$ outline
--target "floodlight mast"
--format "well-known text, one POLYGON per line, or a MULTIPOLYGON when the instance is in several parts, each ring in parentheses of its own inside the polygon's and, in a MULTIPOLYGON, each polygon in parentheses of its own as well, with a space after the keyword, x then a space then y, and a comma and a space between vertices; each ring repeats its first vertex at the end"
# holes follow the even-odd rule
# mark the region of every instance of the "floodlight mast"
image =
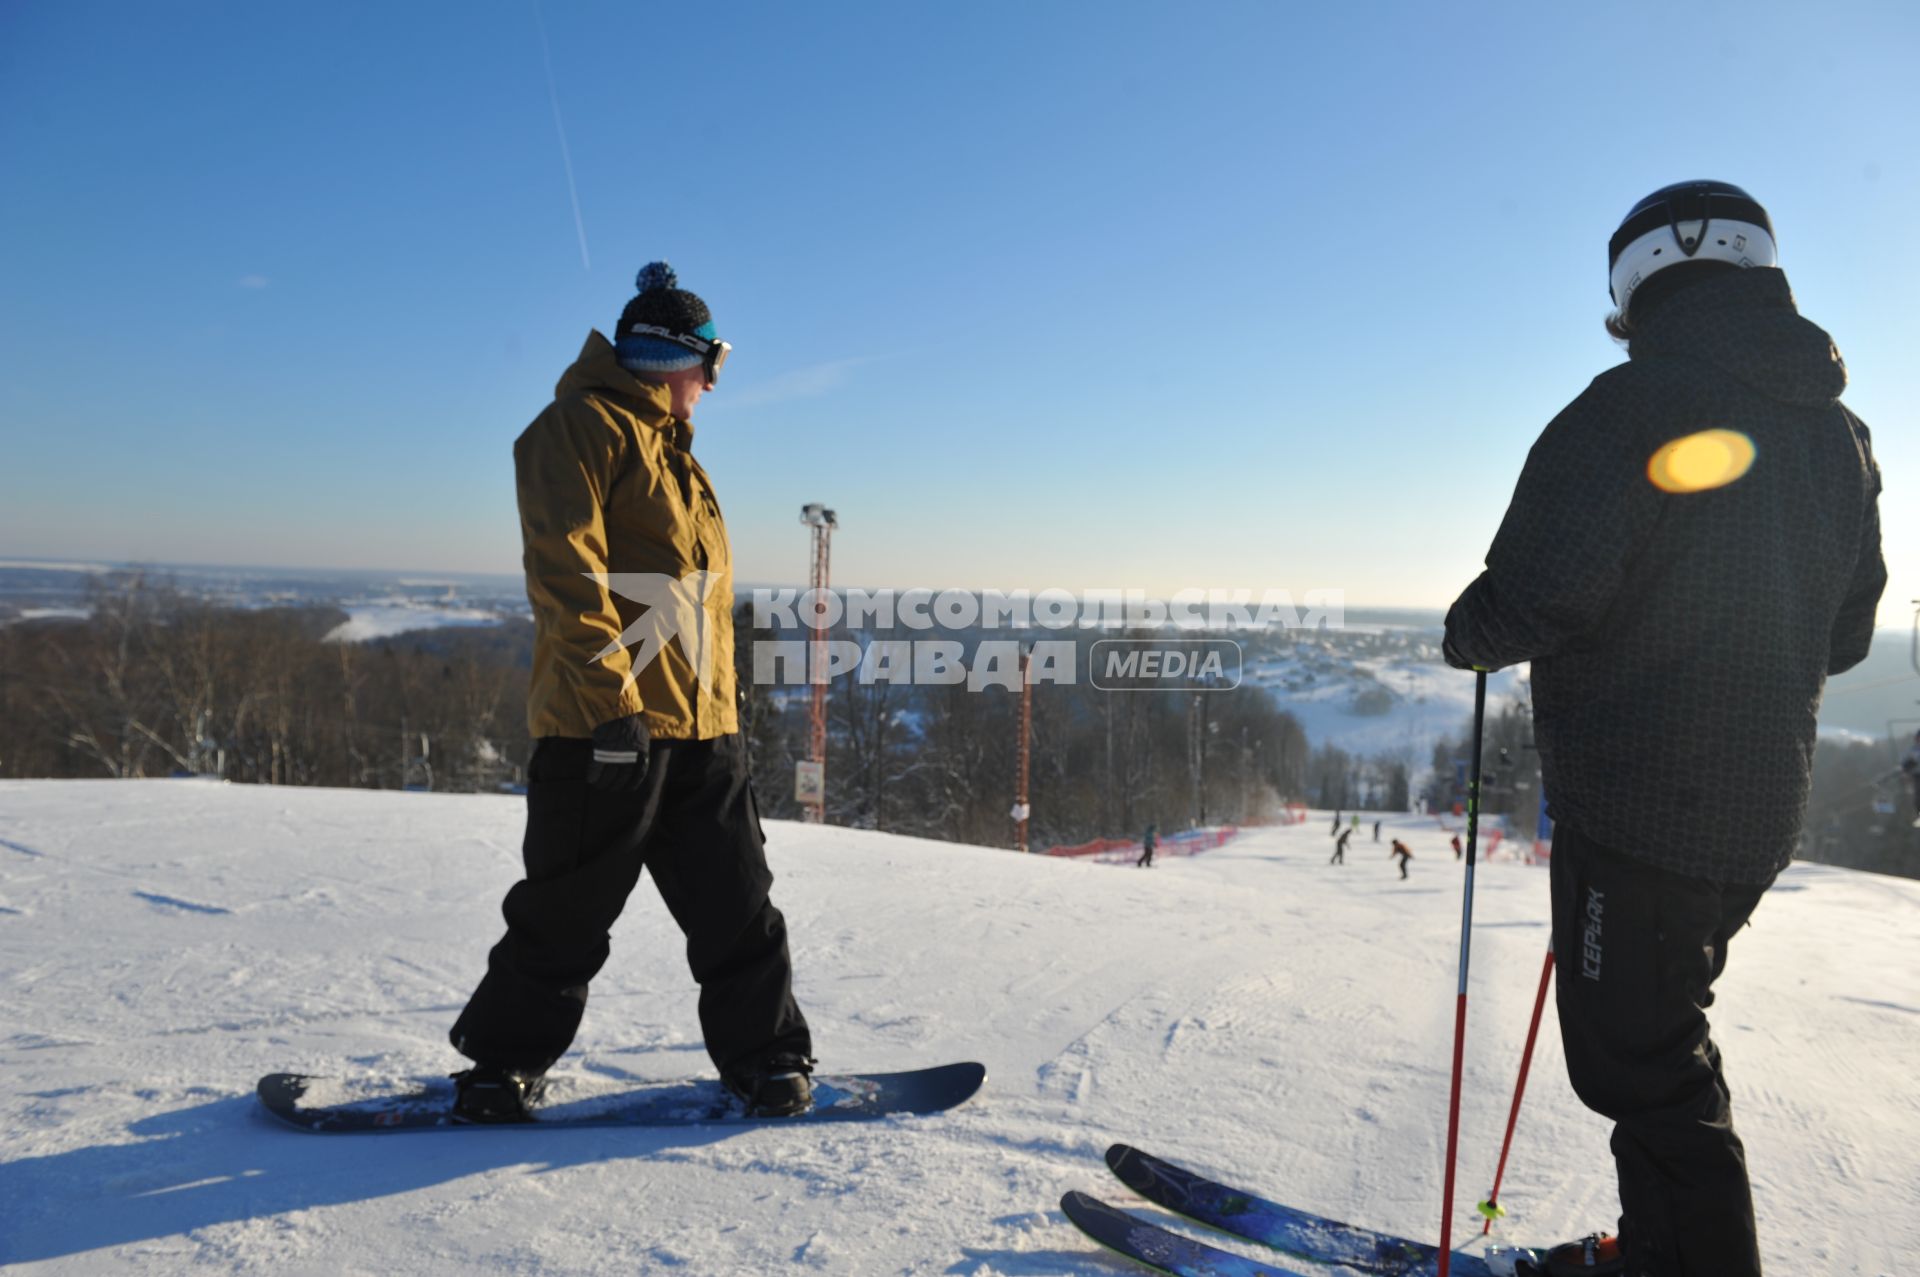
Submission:
POLYGON ((1030 788, 1030 752, 1032 709, 1032 686, 1030 678, 1031 648, 1023 648, 1020 654, 1021 699, 1018 720, 1016 798, 1012 813, 1015 826, 1015 849, 1023 854, 1029 852, 1030 788))
POLYGON ((800 522, 811 529, 811 567, 810 576, 812 625, 808 647, 808 675, 811 686, 808 757, 815 770, 815 796, 803 805, 803 817, 809 823, 824 823, 825 806, 826 708, 828 677, 827 644, 828 634, 823 622, 825 602, 830 586, 830 540, 837 523, 836 512, 818 503, 810 503, 802 507, 800 522))

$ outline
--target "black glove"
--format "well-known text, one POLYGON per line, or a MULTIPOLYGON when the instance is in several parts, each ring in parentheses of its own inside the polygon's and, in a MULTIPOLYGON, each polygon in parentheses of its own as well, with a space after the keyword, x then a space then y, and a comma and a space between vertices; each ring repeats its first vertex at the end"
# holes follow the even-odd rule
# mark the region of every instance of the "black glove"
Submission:
POLYGON ((638 791, 643 784, 649 765, 650 734, 642 716, 636 714, 612 720, 595 728, 592 738, 593 752, 585 777, 591 786, 602 791, 628 793, 638 791))

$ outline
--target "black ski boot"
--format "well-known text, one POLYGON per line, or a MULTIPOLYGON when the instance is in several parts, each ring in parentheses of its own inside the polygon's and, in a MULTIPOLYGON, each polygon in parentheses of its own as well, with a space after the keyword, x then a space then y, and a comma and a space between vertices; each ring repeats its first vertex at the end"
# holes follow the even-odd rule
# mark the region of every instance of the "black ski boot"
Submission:
POLYGON ((796 1052, 777 1052, 753 1064, 735 1067, 726 1071, 722 1079, 726 1088, 743 1102, 748 1115, 760 1117, 790 1116, 806 1111, 812 1104, 812 1089, 809 1076, 815 1061, 796 1052))
POLYGON ((533 1108, 543 1093, 545 1082, 542 1074, 517 1071, 479 1063, 472 1068, 452 1075, 456 1091, 452 1114, 456 1121, 472 1123, 506 1123, 533 1121, 533 1108))
POLYGON ((1541 1263, 1536 1264, 1523 1261, 1516 1265, 1516 1277, 1615 1277, 1626 1272, 1624 1256, 1614 1236, 1597 1234, 1552 1248, 1541 1263))

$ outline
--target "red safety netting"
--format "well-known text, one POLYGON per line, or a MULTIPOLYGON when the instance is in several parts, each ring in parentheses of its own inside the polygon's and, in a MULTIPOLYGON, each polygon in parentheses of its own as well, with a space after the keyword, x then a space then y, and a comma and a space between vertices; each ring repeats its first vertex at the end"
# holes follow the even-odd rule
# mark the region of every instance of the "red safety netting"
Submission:
MULTIPOLYGON (((1169 835, 1157 841, 1155 857, 1192 855, 1219 847, 1236 836, 1240 831, 1236 825, 1187 830, 1169 835)), ((1101 863, 1126 863, 1141 858, 1144 844, 1139 840, 1108 838, 1070 846, 1062 845, 1049 848, 1041 854, 1062 857, 1097 857, 1101 863)))
POLYGON ((1047 849, 1042 854, 1060 857, 1076 857, 1092 855, 1118 850, 1131 849, 1137 854, 1141 851, 1142 845, 1139 841, 1123 839, 1104 838, 1073 846, 1059 845, 1047 849))

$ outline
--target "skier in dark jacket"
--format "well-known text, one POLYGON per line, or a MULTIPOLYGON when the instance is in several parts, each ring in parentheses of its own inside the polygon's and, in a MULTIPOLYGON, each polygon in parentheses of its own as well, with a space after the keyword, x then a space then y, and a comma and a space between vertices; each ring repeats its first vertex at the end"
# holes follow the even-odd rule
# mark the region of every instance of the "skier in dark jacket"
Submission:
POLYGON ((1336 841, 1336 846, 1329 864, 1343 864, 1345 852, 1352 834, 1352 829, 1341 831, 1336 841))
POLYGON ((1731 938, 1793 855, 1807 803, 1818 706, 1825 679, 1865 658, 1885 577, 1877 511, 1880 482, 1866 426, 1840 403, 1846 372, 1829 335, 1799 315, 1776 257, 1767 213, 1738 187, 1700 181, 1662 189, 1635 206, 1611 241, 1612 334, 1628 343, 1629 361, 1602 374, 1548 426, 1532 449, 1482 573, 1447 615, 1445 654, 1455 667, 1493 670, 1530 660, 1538 747, 1557 832, 1551 866, 1557 1001, 1570 1081, 1586 1105, 1611 1118, 1622 1212, 1618 1242, 1564 1246, 1549 1256, 1549 1272, 1622 1272, 1637 1277, 1757 1277, 1761 1270, 1744 1148, 1732 1128, 1727 1086, 1705 1014, 1731 938))
POLYGON ((1413 857, 1410 847, 1397 838, 1391 841, 1390 858, 1397 860, 1400 872, 1400 877, 1403 881, 1408 878, 1408 863, 1413 857))
POLYGON ((1136 867, 1152 867, 1157 840, 1157 824, 1150 823, 1144 831, 1142 840, 1143 846, 1143 852, 1136 862, 1136 867))

